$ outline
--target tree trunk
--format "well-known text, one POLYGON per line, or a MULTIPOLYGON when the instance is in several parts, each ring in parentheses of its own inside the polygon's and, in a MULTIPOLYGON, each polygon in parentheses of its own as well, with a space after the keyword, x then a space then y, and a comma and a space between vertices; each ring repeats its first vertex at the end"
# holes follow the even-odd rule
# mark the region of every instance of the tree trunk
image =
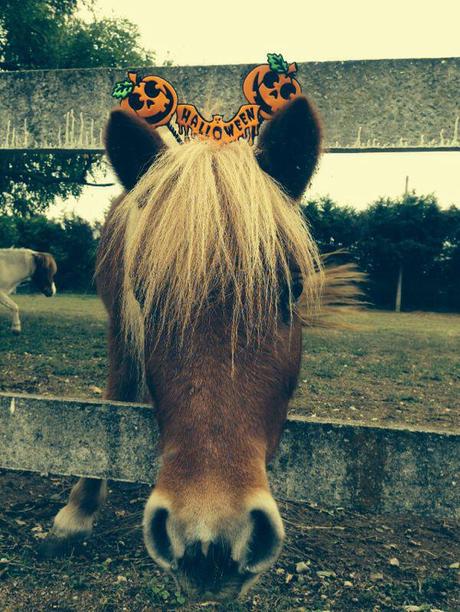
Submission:
POLYGON ((401 300, 402 288, 403 272, 403 268, 402 264, 400 264, 398 277, 396 294, 395 305, 395 311, 400 313, 401 309, 401 300))

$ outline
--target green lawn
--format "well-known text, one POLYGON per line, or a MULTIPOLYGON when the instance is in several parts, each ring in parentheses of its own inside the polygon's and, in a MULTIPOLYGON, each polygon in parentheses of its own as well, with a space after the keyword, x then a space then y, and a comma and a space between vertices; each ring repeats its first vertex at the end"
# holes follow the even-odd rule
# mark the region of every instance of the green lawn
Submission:
MULTIPOLYGON (((460 408, 460 369, 458 356, 460 345, 460 315, 426 313, 396 313, 368 311, 348 317, 356 328, 340 330, 306 329, 304 335, 304 355, 298 391, 292 403, 291 411, 321 418, 336 418, 374 422, 402 422, 414 424, 424 423, 437 428, 458 427, 460 408)), ((14 391, 78 397, 98 397, 106 379, 106 317, 100 301, 95 296, 59 295, 52 299, 36 295, 14 296, 21 309, 23 332, 19 338, 10 334, 8 315, 4 309, 0 309, 0 390, 14 391)))
POLYGON ((293 404, 293 410, 307 409, 309 414, 324 417, 383 422, 428 423, 434 427, 460 426, 460 316, 453 314, 423 313, 397 313, 378 311, 365 311, 348 318, 357 329, 333 330, 312 329, 304 331, 304 354, 298 392, 293 404))
POLYGON ((0 389, 24 392, 79 397, 93 397, 97 395, 91 387, 104 387, 107 369, 106 332, 106 315, 101 303, 95 296, 59 295, 51 299, 40 295, 21 295, 13 297, 20 307, 23 331, 20 336, 13 336, 9 330, 9 320, 3 308, 0 312, 0 389))

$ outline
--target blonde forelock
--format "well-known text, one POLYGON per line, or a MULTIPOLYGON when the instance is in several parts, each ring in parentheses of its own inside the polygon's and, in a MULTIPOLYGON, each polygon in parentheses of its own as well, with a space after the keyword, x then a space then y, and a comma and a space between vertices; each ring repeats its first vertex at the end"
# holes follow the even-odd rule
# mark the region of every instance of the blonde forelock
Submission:
POLYGON ((113 240, 119 240, 121 231, 124 245, 123 321, 125 332, 142 353, 144 328, 154 319, 158 337, 184 337, 212 302, 231 304, 229 322, 233 341, 243 330, 248 340, 259 338, 278 320, 278 307, 280 292, 284 287, 290 297, 293 266, 302 278, 304 293, 303 302, 312 313, 318 309, 321 292, 321 266, 317 248, 310 235, 299 206, 290 200, 273 180, 260 169, 250 146, 245 141, 222 145, 207 141, 195 141, 167 150, 144 175, 132 191, 127 194, 115 213, 113 240))

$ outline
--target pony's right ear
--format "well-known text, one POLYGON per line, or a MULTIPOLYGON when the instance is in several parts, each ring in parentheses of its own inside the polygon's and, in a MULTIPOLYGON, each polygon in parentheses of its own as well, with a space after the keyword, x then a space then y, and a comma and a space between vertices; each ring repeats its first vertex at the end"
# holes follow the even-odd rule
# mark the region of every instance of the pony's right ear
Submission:
POLYGON ((117 109, 111 112, 105 135, 105 145, 108 156, 113 167, 122 184, 129 192, 152 164, 160 153, 166 149, 166 145, 156 130, 152 128, 142 119, 137 117, 134 113, 121 109, 117 109))
POLYGON ((264 127, 259 138, 256 156, 260 167, 275 180, 289 196, 296 200, 300 197, 311 179, 319 158, 322 138, 320 121, 317 113, 311 102, 304 96, 298 96, 286 104, 283 108, 276 112, 273 118, 264 127))

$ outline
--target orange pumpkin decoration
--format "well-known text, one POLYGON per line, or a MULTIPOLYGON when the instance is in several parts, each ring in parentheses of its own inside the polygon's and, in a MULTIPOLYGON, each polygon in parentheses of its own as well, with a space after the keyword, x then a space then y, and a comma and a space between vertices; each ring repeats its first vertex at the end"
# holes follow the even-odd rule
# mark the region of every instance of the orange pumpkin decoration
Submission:
POLYGON ((119 99, 121 107, 134 112, 139 116, 145 119, 148 123, 154 127, 158 127, 168 124, 176 110, 178 100, 176 91, 168 81, 157 75, 148 75, 141 79, 135 72, 128 72, 128 80, 116 84, 113 95, 119 99), (118 86, 118 95, 115 91, 118 86))
POLYGON ((266 120, 270 120, 275 112, 284 106, 286 102, 301 93, 301 84, 294 78, 297 70, 297 65, 295 62, 288 64, 280 54, 267 54, 268 63, 260 65, 249 72, 243 83, 243 92, 246 98, 252 104, 260 105, 260 116, 266 120))

